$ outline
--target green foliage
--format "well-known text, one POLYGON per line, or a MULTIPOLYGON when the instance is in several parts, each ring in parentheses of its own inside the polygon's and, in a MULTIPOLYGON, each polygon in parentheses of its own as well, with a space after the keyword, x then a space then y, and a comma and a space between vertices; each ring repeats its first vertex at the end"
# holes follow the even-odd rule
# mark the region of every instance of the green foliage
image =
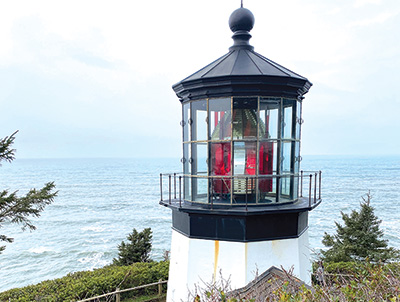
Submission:
MULTIPOLYGON (((33 230, 37 229, 30 220, 29 217, 39 217, 41 212, 43 211, 46 206, 53 202, 57 194, 54 190, 56 185, 52 182, 49 182, 42 188, 38 190, 36 189, 31 189, 25 196, 19 197, 17 195, 17 191, 13 192, 6 190, 0 191, 0 227, 5 223, 21 224, 23 230, 28 229, 33 230)), ((3 161, 11 162, 15 157, 14 155, 16 150, 12 148, 15 138, 16 131, 11 136, 0 139, 0 163, 3 161)), ((5 235, 0 235, 0 241, 8 242, 9 243, 13 242, 13 238, 8 237, 5 235)), ((0 246, 0 254, 5 248, 5 246, 0 246)))
MULTIPOLYGON (((96 296, 115 291, 117 287, 121 289, 131 288, 157 282, 161 279, 166 281, 168 277, 169 262, 164 262, 138 263, 128 266, 109 266, 91 271, 85 271, 73 273, 58 279, 44 281, 38 284, 16 289, 9 290, 0 294, 0 301, 22 301, 20 302, 43 301, 55 302, 62 301, 74 301, 96 296)), ((138 294, 149 294, 158 292, 158 287, 155 286, 147 290, 143 290, 138 294)))
POLYGON ((383 231, 379 227, 381 221, 374 214, 374 209, 370 204, 372 196, 368 193, 360 204, 361 208, 360 211, 353 210, 350 215, 341 212, 344 225, 335 222, 336 226, 336 234, 332 235, 325 233, 322 243, 330 249, 325 251, 321 251, 322 255, 322 259, 326 262, 341 262, 362 261, 368 259, 374 262, 385 262, 389 260, 399 259, 399 251, 392 247, 388 247, 387 240, 382 239, 383 235, 383 231))
POLYGON ((342 272, 331 277, 325 285, 316 285, 312 288, 298 282, 298 280, 292 276, 291 272, 286 272, 286 278, 277 277, 268 280, 264 286, 253 291, 250 294, 246 293, 244 297, 239 297, 240 294, 233 292, 226 292, 220 289, 228 286, 214 288, 209 286, 205 289, 197 294, 192 301, 201 302, 228 301, 226 302, 259 302, 263 301, 274 302, 324 302, 328 301, 341 302, 346 302, 351 301, 358 302, 393 301, 400 302, 400 263, 381 264, 377 264, 365 262, 354 262, 352 263, 340 263, 329 264, 326 270, 343 270, 347 273, 344 278, 342 272))
POLYGON ((15 131, 11 136, 0 139, 0 164, 2 161, 6 161, 10 162, 15 159, 15 154, 16 150, 12 148, 15 138, 15 136, 18 131, 15 131))
POLYGON ((151 228, 145 228, 142 232, 138 232, 135 228, 127 237, 128 242, 126 243, 123 241, 118 247, 119 252, 118 257, 113 259, 113 264, 118 265, 129 265, 133 263, 140 262, 147 262, 151 261, 150 257, 150 253, 152 248, 152 232, 151 228))

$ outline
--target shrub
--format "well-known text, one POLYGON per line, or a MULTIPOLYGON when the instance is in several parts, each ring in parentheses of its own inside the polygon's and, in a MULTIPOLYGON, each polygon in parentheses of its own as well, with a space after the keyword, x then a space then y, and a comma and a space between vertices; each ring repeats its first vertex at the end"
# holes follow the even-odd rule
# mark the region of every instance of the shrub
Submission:
POLYGON ((262 286, 258 285, 254 290, 248 293, 244 293, 236 291, 231 291, 228 278, 228 280, 205 284, 205 287, 197 288, 192 301, 199 302, 212 302, 216 301, 235 302, 303 302, 323 302, 327 301, 344 302, 352 301, 356 302, 373 301, 400 301, 400 263, 382 264, 374 264, 366 262, 358 262, 356 263, 336 263, 331 266, 327 266, 327 270, 347 272, 349 276, 337 275, 332 278, 328 279, 326 283, 322 285, 315 285, 311 288, 299 282, 297 278, 294 278, 290 271, 285 274, 286 278, 276 277, 270 279, 262 286))
MULTIPOLYGON (((121 289, 124 289, 157 282, 161 279, 168 280, 168 274, 169 262, 138 263, 128 266, 109 266, 91 271, 84 271, 72 273, 64 277, 52 280, 47 280, 35 285, 25 286, 27 287, 13 289, 0 293, 0 301, 22 301, 20 302, 43 301, 55 302, 62 301, 75 301, 115 291, 117 287, 121 289)), ((147 293, 154 292, 158 289, 156 287, 143 291, 147 293)))
POLYGON ((129 265, 133 263, 140 262, 147 262, 151 261, 150 257, 150 253, 152 248, 152 233, 151 228, 145 228, 142 232, 138 232, 135 228, 127 237, 128 242, 126 244, 123 240, 118 247, 119 252, 118 257, 113 259, 113 263, 116 265, 129 265))
POLYGON ((363 261, 368 259, 374 262, 385 262, 389 260, 394 260, 399 259, 399 250, 388 246, 388 241, 383 238, 383 232, 379 227, 381 222, 374 213, 374 209, 370 204, 372 196, 368 193, 366 197, 362 197, 363 201, 360 205, 360 211, 353 210, 350 215, 341 212, 342 218, 344 225, 335 222, 336 228, 336 234, 332 235, 325 233, 322 243, 329 249, 321 251, 324 262, 342 262, 363 261))

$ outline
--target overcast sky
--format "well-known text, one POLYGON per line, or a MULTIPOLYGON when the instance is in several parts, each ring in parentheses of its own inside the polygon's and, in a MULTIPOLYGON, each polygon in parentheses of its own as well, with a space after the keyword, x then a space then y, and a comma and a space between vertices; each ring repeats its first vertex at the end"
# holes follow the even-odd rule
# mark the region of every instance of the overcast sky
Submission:
MULTIPOLYGON (((0 138, 9 135, 19 129, 15 145, 18 158, 97 157, 181 157, 180 104, 171 86, 226 53, 232 42, 228 21, 231 12, 240 6, 240 0, 217 0, 71 1, 1 1, 0 9, 0 138)), ((304 101, 303 114, 302 154, 350 154, 373 155, 400 154, 400 0, 288 0, 282 1, 244 0, 244 6, 255 14, 255 25, 250 42, 258 53, 308 78, 314 84, 304 101)))

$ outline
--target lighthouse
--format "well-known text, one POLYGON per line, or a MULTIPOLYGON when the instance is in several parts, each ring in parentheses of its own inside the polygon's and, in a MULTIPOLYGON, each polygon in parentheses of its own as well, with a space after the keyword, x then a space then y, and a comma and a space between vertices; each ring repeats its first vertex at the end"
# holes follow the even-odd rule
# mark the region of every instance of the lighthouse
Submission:
POLYGON ((305 78, 257 53, 249 42, 255 19, 251 11, 242 7, 232 13, 229 19, 229 26, 233 33, 233 44, 225 55, 174 85, 173 89, 182 105, 182 173, 160 174, 161 199, 160 204, 172 210, 172 232, 170 266, 167 301, 186 301, 196 286, 222 278, 229 279, 232 289, 243 287, 253 280, 256 276, 273 267, 293 268, 293 274, 306 283, 310 283, 311 267, 308 234, 308 213, 321 203, 321 172, 302 171, 300 151, 303 101, 312 84, 305 78))

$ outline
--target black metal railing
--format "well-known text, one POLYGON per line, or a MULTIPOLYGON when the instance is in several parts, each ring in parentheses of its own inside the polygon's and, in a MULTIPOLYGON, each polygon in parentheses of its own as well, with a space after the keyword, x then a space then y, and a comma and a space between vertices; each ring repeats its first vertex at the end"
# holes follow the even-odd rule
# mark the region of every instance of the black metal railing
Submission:
MULTIPOLYGON (((226 187, 228 191, 224 194, 229 197, 231 195, 236 196, 240 193, 243 198, 242 202, 245 206, 257 204, 256 201, 249 201, 250 197, 258 190, 256 184, 260 184, 263 181, 270 181, 280 179, 281 181, 286 178, 295 179, 299 180, 299 185, 298 196, 291 198, 282 198, 278 203, 293 202, 299 198, 308 199, 309 207, 321 200, 322 182, 322 171, 302 171, 297 175, 268 175, 252 176, 248 175, 232 176, 200 176, 184 175, 180 173, 170 173, 160 174, 160 194, 162 202, 168 202, 169 204, 178 203, 181 208, 183 200, 197 203, 210 204, 211 208, 216 204, 227 204, 219 202, 216 197, 218 194, 223 195, 223 189, 215 190, 216 180, 220 186, 226 187), (204 196, 203 201, 189 199, 183 197, 184 184, 185 180, 189 180, 186 184, 192 185, 190 180, 195 179, 207 180, 207 188, 203 188, 204 196)), ((270 192, 271 196, 276 196, 276 193, 270 192)))

